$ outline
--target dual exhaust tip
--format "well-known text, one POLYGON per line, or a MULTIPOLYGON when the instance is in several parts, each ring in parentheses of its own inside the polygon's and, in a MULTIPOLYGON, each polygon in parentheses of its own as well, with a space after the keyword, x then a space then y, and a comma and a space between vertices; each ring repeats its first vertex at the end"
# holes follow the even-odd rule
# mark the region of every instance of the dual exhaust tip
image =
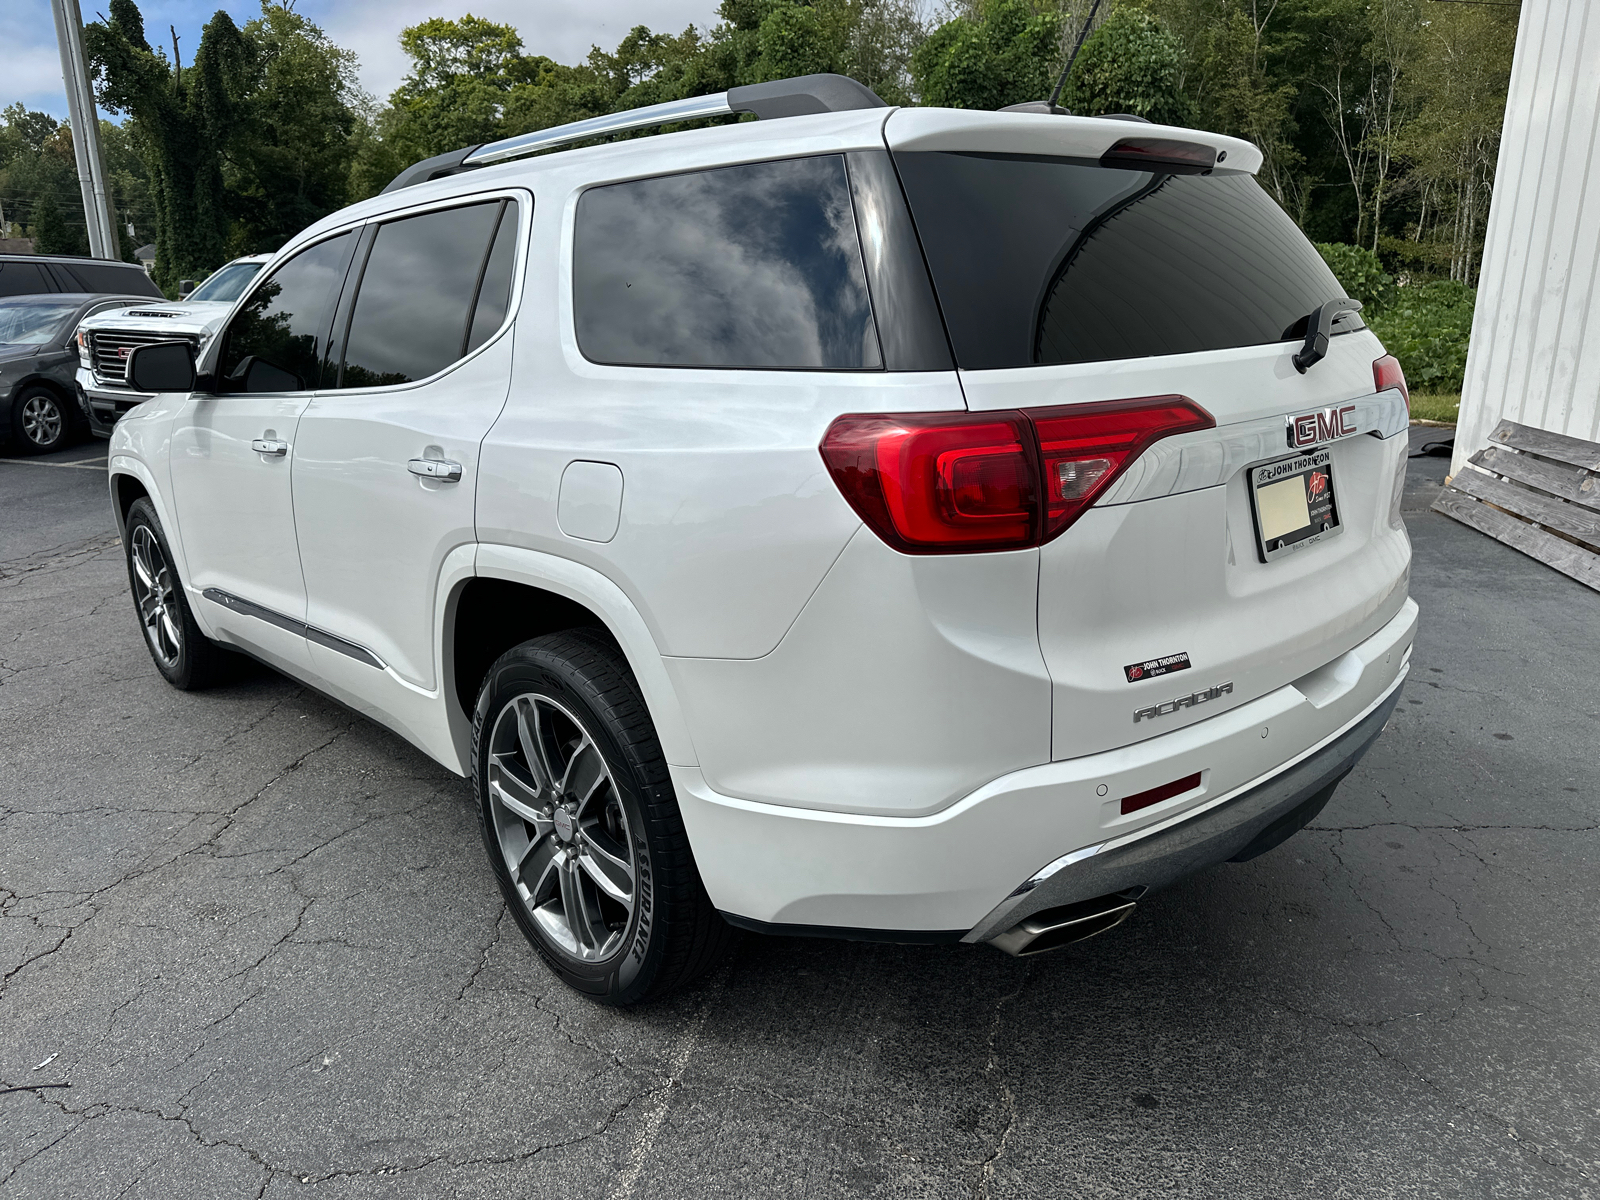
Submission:
POLYGON ((1008 954, 1020 957, 1038 954, 1089 938, 1116 927, 1128 918, 1145 889, 1141 887, 1036 912, 1003 933, 991 939, 990 944, 1008 954))

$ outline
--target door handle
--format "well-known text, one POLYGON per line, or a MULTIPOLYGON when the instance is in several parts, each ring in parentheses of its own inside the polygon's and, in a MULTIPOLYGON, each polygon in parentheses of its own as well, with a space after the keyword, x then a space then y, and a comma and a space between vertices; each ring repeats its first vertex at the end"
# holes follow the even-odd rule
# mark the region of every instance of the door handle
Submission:
POLYGON ((420 477, 442 481, 454 482, 462 480, 463 469, 460 463, 435 458, 416 458, 408 461, 407 468, 409 472, 420 477))
POLYGON ((269 456, 282 457, 286 455, 289 449, 289 442, 270 438, 257 438, 252 440, 252 449, 257 453, 269 456))

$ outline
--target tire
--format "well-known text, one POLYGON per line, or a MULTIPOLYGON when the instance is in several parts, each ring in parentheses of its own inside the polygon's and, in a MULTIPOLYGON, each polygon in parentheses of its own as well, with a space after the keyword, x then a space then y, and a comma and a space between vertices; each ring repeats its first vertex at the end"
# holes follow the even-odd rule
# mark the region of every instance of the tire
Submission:
POLYGON ((491 666, 475 705, 472 767, 485 846, 502 893, 521 930, 550 968, 570 986, 604 1004, 629 1005, 685 986, 711 969, 737 937, 712 906, 697 871, 654 726, 624 657, 602 630, 580 629, 539 637, 511 649, 491 666))
POLYGON ((72 408, 51 389, 39 385, 22 389, 14 400, 11 425, 16 445, 23 454, 38 454, 63 449, 73 443, 77 431, 76 416, 72 408))
POLYGON ((143 498, 133 501, 125 523, 124 540, 131 589, 144 638, 154 664, 169 684, 181 690, 199 690, 220 681, 229 674, 235 655, 206 637, 197 625, 176 572, 168 543, 151 503, 143 498))

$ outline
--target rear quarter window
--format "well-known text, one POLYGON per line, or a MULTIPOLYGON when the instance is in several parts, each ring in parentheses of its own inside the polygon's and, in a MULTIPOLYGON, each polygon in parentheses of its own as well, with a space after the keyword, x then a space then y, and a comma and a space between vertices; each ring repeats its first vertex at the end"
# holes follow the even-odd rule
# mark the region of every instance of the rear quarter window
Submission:
MULTIPOLYGON (((960 367, 974 369, 1101 361, 1268 344, 1303 336, 1307 313, 1344 293, 1316 251, 1283 210, 1246 174, 1160 174, 1108 168, 1074 159, 944 152, 905 152, 895 155, 960 367)), ((1339 329, 1359 327, 1359 318, 1349 318, 1339 329)))
POLYGON ((57 290, 48 280, 40 264, 24 262, 7 262, 0 265, 0 297, 46 293, 57 290))
POLYGON ((586 358, 600 363, 684 367, 823 369, 877 369, 883 366, 869 299, 844 157, 829 155, 711 169, 594 187, 579 198, 574 244, 574 310, 578 345, 586 358))

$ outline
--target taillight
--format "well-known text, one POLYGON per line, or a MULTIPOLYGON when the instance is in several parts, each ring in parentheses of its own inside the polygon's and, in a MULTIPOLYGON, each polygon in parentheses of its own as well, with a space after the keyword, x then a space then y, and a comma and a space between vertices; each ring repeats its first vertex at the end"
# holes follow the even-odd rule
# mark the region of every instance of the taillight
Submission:
POLYGON ((1156 440, 1184 432, 1214 427, 1214 419, 1193 402, 1179 395, 1036 410, 1029 413, 1039 439, 1047 491, 1044 542, 1051 539, 1072 524, 1098 497, 1118 474, 1156 440))
POLYGON ((858 514, 886 543, 903 552, 924 554, 1018 549, 1046 543, 1069 527, 1152 442, 1174 434, 1215 426, 1212 418, 1186 397, 1171 396, 1044 409, 981 413, 852 414, 835 419, 819 447, 836 485, 858 514))
POLYGON ((1397 388, 1401 393, 1406 403, 1409 413, 1409 392, 1403 370, 1398 360, 1392 355, 1386 355, 1374 361, 1373 366, 1375 390, 1380 392, 1392 388, 1397 388))

